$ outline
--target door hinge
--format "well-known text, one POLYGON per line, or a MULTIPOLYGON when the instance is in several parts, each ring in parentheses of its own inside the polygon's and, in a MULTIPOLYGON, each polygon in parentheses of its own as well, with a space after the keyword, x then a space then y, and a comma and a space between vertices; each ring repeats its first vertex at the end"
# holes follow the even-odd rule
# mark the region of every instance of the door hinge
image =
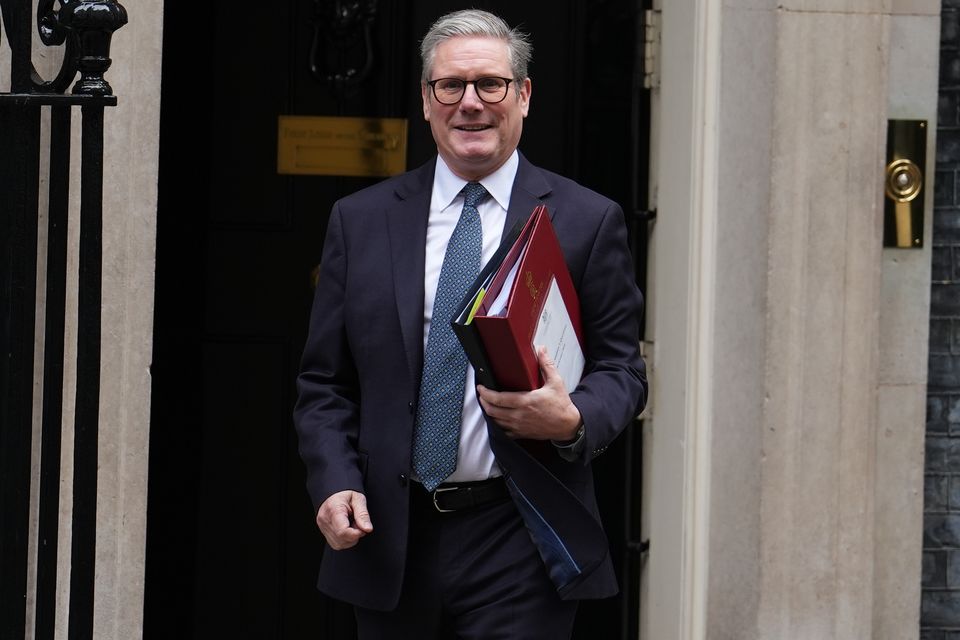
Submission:
POLYGON ((649 89, 660 88, 660 62, 661 40, 661 10, 647 9, 644 13, 644 88, 649 89))

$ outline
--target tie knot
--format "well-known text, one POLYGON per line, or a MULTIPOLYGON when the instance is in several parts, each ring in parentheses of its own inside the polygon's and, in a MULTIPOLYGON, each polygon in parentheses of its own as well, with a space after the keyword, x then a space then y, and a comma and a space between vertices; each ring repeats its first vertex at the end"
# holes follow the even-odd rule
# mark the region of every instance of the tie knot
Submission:
POLYGON ((486 189, 479 182, 469 182, 464 187, 462 191, 464 195, 464 206, 475 207, 480 203, 487 194, 486 189))

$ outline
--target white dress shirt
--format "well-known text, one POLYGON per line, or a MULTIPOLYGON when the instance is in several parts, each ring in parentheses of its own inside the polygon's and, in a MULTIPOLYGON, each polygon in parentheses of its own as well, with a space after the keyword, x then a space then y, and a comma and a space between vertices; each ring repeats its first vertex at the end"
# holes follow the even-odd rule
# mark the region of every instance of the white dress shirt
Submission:
MULTIPOLYGON (((424 350, 428 338, 438 280, 447 245, 458 221, 463 207, 463 198, 460 192, 468 182, 455 175, 438 155, 427 227, 424 285, 424 350)), ((486 425, 476 395, 474 369, 469 365, 467 370, 457 466, 446 482, 460 482, 482 480, 501 474, 489 445, 486 425)), ((518 154, 515 150, 508 160, 495 172, 479 181, 490 195, 478 207, 483 235, 481 264, 485 264, 493 255, 500 244, 513 185, 519 162, 518 154)))

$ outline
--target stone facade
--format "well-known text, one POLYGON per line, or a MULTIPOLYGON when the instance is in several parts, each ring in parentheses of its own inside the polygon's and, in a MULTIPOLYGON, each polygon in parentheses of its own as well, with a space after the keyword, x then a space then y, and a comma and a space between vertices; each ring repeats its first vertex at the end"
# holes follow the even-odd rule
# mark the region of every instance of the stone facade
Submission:
MULTIPOLYGON (((888 119, 936 121, 939 5, 919 0, 739 0, 720 3, 692 0, 662 3, 662 84, 654 95, 657 216, 653 232, 647 339, 653 343, 652 415, 644 450, 650 457, 644 466, 650 546, 643 593, 642 638, 900 640, 916 639, 920 630, 923 455, 928 346, 932 215, 925 222, 922 249, 883 249, 883 173, 888 119)), ((924 192, 926 211, 933 210, 933 173, 924 192)), ((935 164, 932 135, 925 166, 935 164)))
POLYGON ((932 267, 931 309, 924 521, 923 584, 921 624, 921 640, 960 640, 960 187, 960 45, 960 0, 944 0, 941 17, 940 86, 932 267))

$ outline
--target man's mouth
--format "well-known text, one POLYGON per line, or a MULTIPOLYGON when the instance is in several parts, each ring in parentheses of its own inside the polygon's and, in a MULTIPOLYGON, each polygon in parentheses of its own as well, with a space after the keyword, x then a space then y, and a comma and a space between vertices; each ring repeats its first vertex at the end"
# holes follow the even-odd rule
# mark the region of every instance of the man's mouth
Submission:
POLYGON ((477 132, 486 130, 492 128, 491 125, 485 124, 466 124, 455 126, 454 128, 461 131, 470 132, 477 132))

